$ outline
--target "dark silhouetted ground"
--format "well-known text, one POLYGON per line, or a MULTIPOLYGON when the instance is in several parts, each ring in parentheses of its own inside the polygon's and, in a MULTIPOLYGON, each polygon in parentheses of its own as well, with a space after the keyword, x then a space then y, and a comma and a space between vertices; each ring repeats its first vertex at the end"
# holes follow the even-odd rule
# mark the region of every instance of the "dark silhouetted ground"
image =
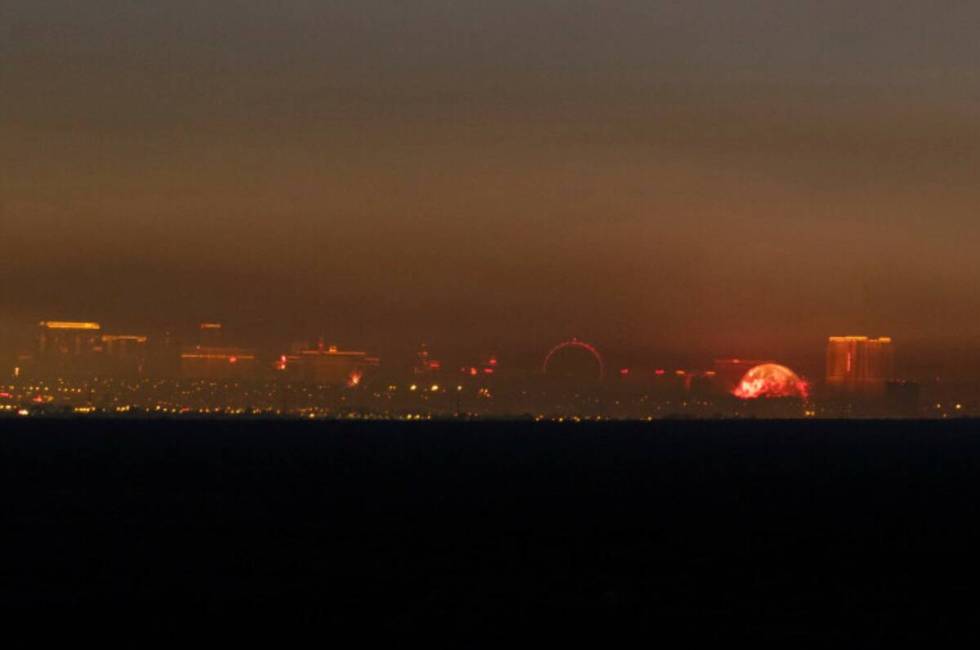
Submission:
POLYGON ((371 630, 399 631, 422 622, 472 635, 523 624, 574 629, 581 625, 643 626, 725 641, 736 637, 853 639, 892 635, 909 627, 942 639, 980 609, 975 522, 980 512, 980 428, 976 422, 665 422, 650 424, 553 425, 529 423, 320 423, 234 420, 214 421, 56 420, 0 420, 0 607, 10 615, 42 613, 48 618, 125 611, 129 617, 175 622, 191 619, 328 626, 368 620, 371 630))

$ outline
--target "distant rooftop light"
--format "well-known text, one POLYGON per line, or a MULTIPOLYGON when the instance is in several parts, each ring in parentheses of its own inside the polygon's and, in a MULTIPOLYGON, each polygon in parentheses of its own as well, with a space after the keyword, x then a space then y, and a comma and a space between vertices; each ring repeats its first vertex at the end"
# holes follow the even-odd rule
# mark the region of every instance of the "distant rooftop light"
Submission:
POLYGON ((53 330, 100 330, 101 328, 100 324, 95 322, 81 322, 59 321, 41 321, 40 327, 53 330))

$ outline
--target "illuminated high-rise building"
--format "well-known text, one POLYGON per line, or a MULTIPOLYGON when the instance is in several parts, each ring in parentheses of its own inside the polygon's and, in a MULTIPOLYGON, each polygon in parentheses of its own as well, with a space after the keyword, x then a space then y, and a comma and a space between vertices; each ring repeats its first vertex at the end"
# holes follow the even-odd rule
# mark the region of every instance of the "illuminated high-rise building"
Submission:
POLYGON ((143 335, 130 335, 106 334, 101 337, 102 345, 105 358, 104 366, 112 375, 136 376, 143 375, 147 357, 147 351, 148 337, 143 335))
POLYGON ((103 348, 106 354, 115 357, 127 357, 140 356, 145 354, 145 347, 149 337, 142 335, 129 335, 107 334, 101 337, 103 348))
POLYGON ((329 385, 343 385, 354 387, 360 384, 365 373, 380 365, 379 359, 364 352, 339 350, 335 345, 326 346, 321 339, 315 349, 305 349, 289 355, 283 355, 277 365, 278 370, 289 372, 289 376, 308 382, 329 385))
POLYGON ((39 323, 38 344, 37 349, 39 358, 53 355, 72 356, 91 354, 98 350, 101 339, 101 327, 99 323, 91 322, 45 321, 39 323))
POLYGON ((215 322, 204 322, 199 325, 199 344, 193 347, 183 349, 180 355, 180 376, 190 379, 215 379, 220 380, 253 377, 259 366, 256 352, 252 349, 223 345, 223 324, 215 322))
POLYGON ((235 347, 212 347, 196 346, 182 350, 180 356, 180 375, 187 379, 208 379, 219 380, 245 378, 252 377, 258 368, 257 356, 254 350, 235 347))
POLYGON ((36 351, 37 370, 43 375, 63 375, 96 374, 98 354, 102 352, 101 327, 99 323, 91 322, 61 321, 44 321, 39 324, 36 351))
POLYGON ((831 390, 852 394, 883 395, 886 383, 894 378, 893 343, 889 337, 871 338, 864 336, 833 336, 828 339, 826 362, 826 384, 831 390))

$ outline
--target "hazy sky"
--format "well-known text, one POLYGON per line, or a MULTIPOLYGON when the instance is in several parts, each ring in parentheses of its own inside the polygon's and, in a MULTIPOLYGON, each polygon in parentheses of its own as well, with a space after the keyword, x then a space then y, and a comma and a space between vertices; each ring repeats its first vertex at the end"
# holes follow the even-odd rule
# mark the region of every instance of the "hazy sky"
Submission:
POLYGON ((707 357, 730 354, 780 357, 819 353, 826 334, 869 331, 913 343, 958 347, 980 342, 980 40, 980 4, 965 1, 499 0, 74 1, 8 0, 0 6, 0 324, 7 346, 18 326, 46 317, 99 319, 114 330, 184 327, 202 319, 223 319, 248 339, 264 343, 322 332, 339 343, 385 351, 413 347, 420 339, 448 349, 490 347, 531 350, 574 334, 637 356, 707 357))

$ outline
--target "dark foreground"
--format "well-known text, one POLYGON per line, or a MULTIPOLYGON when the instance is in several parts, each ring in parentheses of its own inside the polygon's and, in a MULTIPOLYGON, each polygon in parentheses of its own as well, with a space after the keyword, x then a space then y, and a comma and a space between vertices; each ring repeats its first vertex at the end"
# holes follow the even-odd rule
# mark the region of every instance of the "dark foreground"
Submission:
POLYGON ((700 637, 841 638, 890 636, 913 628, 936 639, 953 635, 980 610, 979 538, 974 529, 980 509, 980 426, 974 422, 680 422, 648 424, 552 425, 526 423, 344 424, 239 421, 19 420, 0 420, 0 607, 8 614, 135 616, 143 619, 233 621, 240 627, 269 621, 327 626, 367 620, 372 631, 432 623, 464 640, 517 624, 558 625, 565 631, 588 625, 638 625, 700 637))

